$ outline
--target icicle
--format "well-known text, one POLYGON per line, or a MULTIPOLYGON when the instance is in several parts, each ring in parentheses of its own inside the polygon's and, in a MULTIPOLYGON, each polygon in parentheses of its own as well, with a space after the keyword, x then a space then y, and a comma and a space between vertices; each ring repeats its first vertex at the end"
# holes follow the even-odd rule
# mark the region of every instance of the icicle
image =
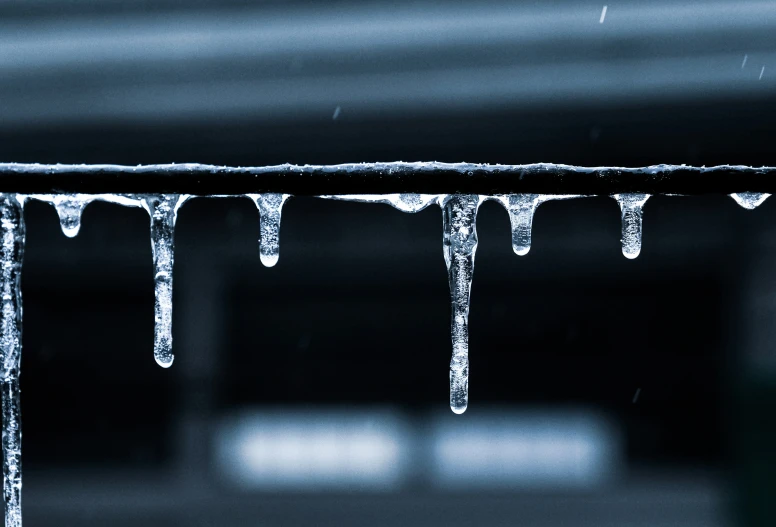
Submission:
POLYGON ((21 288, 21 270, 25 238, 22 203, 14 195, 2 194, 0 198, 2 233, 2 319, 0 341, 0 351, 2 355, 2 409, 3 425, 2 440, 3 462, 3 489, 5 508, 5 527, 21 527, 21 415, 19 382, 21 351, 22 309, 21 288))
POLYGON ((729 195, 733 199, 742 207, 749 210, 753 210, 764 202, 772 194, 765 193, 745 192, 740 193, 734 193, 729 195))
POLYGON ((273 267, 278 262, 279 256, 279 237, 281 220, 282 208, 285 202, 291 195, 285 194, 268 193, 266 194, 251 194, 245 195, 254 201, 259 211, 260 219, 260 259, 263 265, 267 267, 273 267))
POLYGON ((527 254, 531 247, 531 239, 532 225, 534 214, 538 205, 544 201, 545 197, 535 194, 514 194, 516 195, 501 196, 499 199, 506 209, 509 214, 512 231, 512 245, 514 252, 518 255, 522 256, 527 254))
POLYGON ((75 237, 79 232, 81 224, 81 216, 85 206, 95 199, 94 196, 76 195, 57 195, 52 200, 59 217, 62 230, 65 235, 71 238, 75 237))
POLYGON ((650 196, 647 194, 637 194, 617 194, 613 196, 618 202, 620 206, 622 215, 622 251, 625 258, 634 259, 640 254, 642 242, 642 218, 643 214, 642 207, 650 196))
POLYGON ((448 271, 452 305, 451 328, 453 350, 450 366, 450 405, 453 412, 457 414, 463 413, 468 405, 469 360, 468 355, 468 321, 470 292, 474 266, 474 259, 477 246, 476 219, 477 211, 481 201, 478 195, 449 195, 443 203, 443 226, 444 236, 443 241, 444 255, 448 271))
POLYGON ((143 206, 149 213, 154 267, 155 293, 155 315, 154 356, 157 363, 161 366, 166 368, 171 366, 174 358, 172 351, 172 306, 174 229, 178 210, 189 196, 185 195, 144 196, 143 206))

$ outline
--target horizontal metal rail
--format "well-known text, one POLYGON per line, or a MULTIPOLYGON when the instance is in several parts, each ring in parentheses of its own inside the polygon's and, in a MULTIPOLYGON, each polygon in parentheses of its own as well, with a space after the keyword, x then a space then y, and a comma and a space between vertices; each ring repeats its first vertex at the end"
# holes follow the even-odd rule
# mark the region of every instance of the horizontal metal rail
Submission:
POLYGON ((724 165, 706 168, 681 165, 659 165, 637 168, 605 167, 580 167, 558 164, 497 165, 462 163, 418 162, 414 163, 393 162, 332 165, 283 165, 245 168, 192 164, 122 166, 114 165, 51 165, 10 163, 0 164, 0 193, 41 194, 154 194, 233 195, 265 193, 280 193, 311 196, 318 195, 379 194, 399 193, 499 195, 503 194, 608 195, 630 193, 657 194, 694 194, 755 192, 776 194, 776 167, 755 167, 724 165))

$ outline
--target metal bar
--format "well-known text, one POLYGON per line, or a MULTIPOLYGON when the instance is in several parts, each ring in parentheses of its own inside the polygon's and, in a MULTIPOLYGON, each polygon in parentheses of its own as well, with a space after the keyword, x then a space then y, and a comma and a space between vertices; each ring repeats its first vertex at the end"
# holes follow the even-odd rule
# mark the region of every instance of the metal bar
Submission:
POLYGON ((240 195, 251 193, 284 193, 296 195, 332 195, 409 193, 442 194, 464 193, 486 195, 532 193, 545 194, 611 195, 621 193, 666 194, 692 194, 756 192, 776 193, 776 167, 719 166, 706 168, 680 165, 659 165, 637 168, 607 167, 579 167, 557 164, 501 165, 459 163, 412 163, 397 162, 332 165, 283 165, 245 168, 192 164, 122 166, 112 165, 78 165, 0 164, 0 193, 41 194, 140 194, 240 195))

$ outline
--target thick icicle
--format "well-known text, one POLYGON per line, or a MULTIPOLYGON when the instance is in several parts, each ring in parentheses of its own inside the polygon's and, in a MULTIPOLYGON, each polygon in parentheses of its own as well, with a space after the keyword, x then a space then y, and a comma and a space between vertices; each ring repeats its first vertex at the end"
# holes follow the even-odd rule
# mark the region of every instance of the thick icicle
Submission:
POLYGON ((81 216, 84 209, 89 203, 95 199, 94 196, 78 195, 58 195, 53 198, 53 202, 59 217, 62 230, 65 235, 71 238, 75 237, 79 232, 81 224, 81 216))
POLYGON ((622 230, 622 251, 625 258, 634 259, 640 254, 642 242, 642 228, 643 206, 650 196, 649 194, 617 194, 613 196, 618 202, 621 208, 622 230))
POLYGON ((468 321, 470 294, 477 245, 476 220, 477 211, 481 201, 478 195, 449 195, 443 203, 443 241, 444 255, 447 267, 451 294, 452 313, 451 318, 451 330, 453 350, 450 366, 450 404, 452 411, 459 415, 466 410, 468 403, 469 360, 468 355, 468 321))
POLYGON ((764 202, 772 194, 765 193, 745 192, 740 193, 734 193, 729 195, 733 199, 742 207, 749 210, 753 210, 764 202))
POLYGON ((146 196, 143 200, 143 207, 149 212, 152 249, 153 253, 155 289, 155 315, 154 356, 157 363, 161 366, 166 368, 172 365, 174 357, 172 350, 172 296, 174 252, 174 229, 178 210, 189 196, 183 195, 162 195, 158 196, 146 196))
POLYGON ((21 350, 22 309, 21 288, 21 271, 24 248, 25 234, 22 205, 16 195, 2 194, 0 200, 2 231, 2 313, 2 333, 0 337, 0 351, 2 355, 2 411, 3 425, 2 440, 3 462, 3 490, 5 509, 5 527, 21 527, 21 415, 19 382, 21 350))
POLYGON ((269 193, 265 194, 249 194, 248 197, 254 201, 259 211, 260 219, 260 261, 267 267, 273 267, 278 262, 279 256, 279 238, 282 210, 283 205, 290 195, 286 194, 269 193))

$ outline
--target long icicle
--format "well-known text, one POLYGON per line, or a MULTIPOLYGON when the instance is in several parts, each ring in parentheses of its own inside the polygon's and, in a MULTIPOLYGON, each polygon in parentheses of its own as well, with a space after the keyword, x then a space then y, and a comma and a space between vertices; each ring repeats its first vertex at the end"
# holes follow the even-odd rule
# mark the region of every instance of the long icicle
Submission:
POLYGON ((23 205, 15 195, 3 193, 0 197, 2 240, 2 319, 0 341, 3 371, 2 382, 2 413, 3 425, 2 440, 3 462, 3 492, 5 508, 5 527, 20 527, 22 523, 21 514, 21 415, 19 377, 20 373, 22 316, 21 273, 25 239, 25 229, 23 217, 23 205))
POLYGON ((178 210, 189 196, 185 195, 160 195, 143 197, 143 206, 149 213, 154 269, 155 297, 154 358, 159 365, 165 368, 171 367, 174 358, 172 347, 172 308, 174 245, 174 229, 178 210))
POLYGON ((474 259, 477 246, 476 219, 477 211, 481 201, 478 195, 449 195, 443 203, 443 245, 445 261, 447 266, 451 295, 452 312, 451 316, 452 356, 450 366, 450 405, 453 413, 460 414, 467 410, 468 402, 469 360, 468 353, 468 321, 471 285, 474 267, 474 259))
POLYGON ((645 194, 628 193, 630 194, 617 194, 613 196, 618 202, 621 209, 622 237, 621 241, 623 255, 629 259, 634 259, 639 256, 642 244, 642 232, 643 206, 651 195, 645 194))
POLYGON ((260 259, 263 265, 267 267, 273 267, 278 262, 279 256, 279 236, 281 220, 282 208, 285 202, 291 195, 285 194, 268 193, 266 194, 249 194, 246 196, 253 200, 259 210, 260 220, 260 259))

